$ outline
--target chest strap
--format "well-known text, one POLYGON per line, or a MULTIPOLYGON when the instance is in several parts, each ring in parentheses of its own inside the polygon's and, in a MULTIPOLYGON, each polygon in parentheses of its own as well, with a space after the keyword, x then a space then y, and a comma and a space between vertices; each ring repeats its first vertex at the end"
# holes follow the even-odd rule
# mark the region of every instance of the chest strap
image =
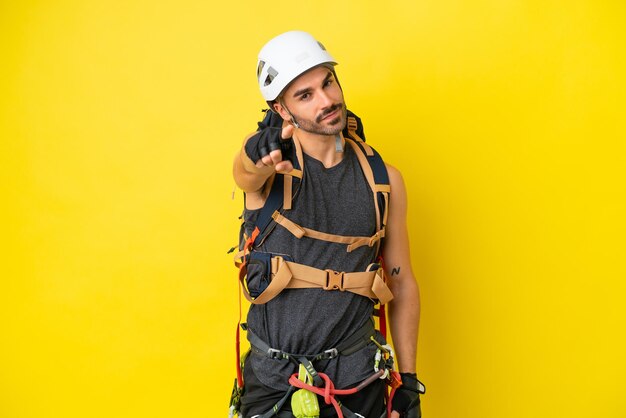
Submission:
POLYGON ((385 228, 383 228, 370 237, 362 236, 346 236, 326 233, 301 226, 290 220, 276 210, 272 215, 272 217, 276 223, 289 231, 294 236, 299 239, 305 236, 311 238, 324 241, 347 245, 346 252, 351 252, 355 249, 365 245, 372 247, 381 239, 385 237, 385 228))
POLYGON ((245 286, 245 277, 247 270, 245 264, 241 266, 239 276, 242 286, 243 294, 251 304, 262 304, 266 303, 278 295, 283 289, 308 288, 321 288, 325 290, 331 290, 348 291, 372 299, 377 299, 384 305, 393 299, 393 295, 385 282, 383 269, 377 264, 370 264, 366 272, 338 272, 331 270, 322 270, 309 266, 288 261, 279 256, 274 256, 271 260, 271 281, 265 290, 256 298, 251 297, 245 286))

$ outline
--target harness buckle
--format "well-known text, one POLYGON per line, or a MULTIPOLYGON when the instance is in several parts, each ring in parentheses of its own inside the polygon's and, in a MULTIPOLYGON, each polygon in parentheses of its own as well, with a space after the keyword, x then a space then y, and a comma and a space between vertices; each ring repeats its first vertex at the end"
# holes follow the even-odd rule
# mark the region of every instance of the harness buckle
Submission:
POLYGON ((372 236, 370 238, 367 245, 370 247, 373 247, 377 241, 379 241, 381 237, 381 231, 378 231, 372 236))
POLYGON ((324 351, 325 356, 323 357, 326 359, 331 359, 336 358, 339 354, 337 349, 336 348, 332 348, 324 351))
POLYGON ((351 116, 350 116, 348 117, 347 118, 347 126, 348 130, 350 130, 357 131, 355 130, 359 127, 355 118, 351 116))
POLYGON ((272 348, 270 348, 267 350, 267 354, 270 359, 281 359, 285 358, 284 353, 280 350, 272 348))
POLYGON ((337 290, 344 291, 343 282, 344 272, 339 272, 332 270, 328 269, 324 271, 326 271, 327 275, 326 280, 326 285, 322 287, 325 290, 337 290))

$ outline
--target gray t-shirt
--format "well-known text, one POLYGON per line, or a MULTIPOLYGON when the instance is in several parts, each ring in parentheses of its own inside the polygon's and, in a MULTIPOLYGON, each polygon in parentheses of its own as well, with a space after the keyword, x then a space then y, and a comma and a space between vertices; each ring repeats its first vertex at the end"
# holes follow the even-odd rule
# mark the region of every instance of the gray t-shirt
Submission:
MULTIPOLYGON (((248 327, 271 347, 291 353, 315 354, 334 347, 361 327, 372 316, 373 302, 368 298, 346 291, 326 291, 320 288, 307 289, 286 289, 266 304, 251 306, 247 319, 248 327)), ((299 225, 327 233, 350 236, 372 236, 376 231, 375 210, 372 191, 365 178, 355 153, 348 144, 340 163, 328 169, 319 161, 305 154, 303 182, 291 209, 283 214, 299 225)), ((298 239, 278 224, 258 251, 289 255, 295 262, 317 268, 348 272, 365 271, 368 265, 376 260, 376 247, 362 246, 348 253, 345 245, 305 237, 298 239)), ((364 348, 352 354, 314 363, 316 370, 328 374, 338 388, 349 388, 373 374, 373 358, 377 347, 371 343, 364 348)), ((278 390, 287 390, 289 376, 297 371, 296 365, 287 360, 272 359, 252 351, 244 367, 251 367, 261 383, 278 390)), ((260 210, 244 210, 246 234, 250 234, 260 210)), ((385 341, 378 334, 376 340, 385 341)))

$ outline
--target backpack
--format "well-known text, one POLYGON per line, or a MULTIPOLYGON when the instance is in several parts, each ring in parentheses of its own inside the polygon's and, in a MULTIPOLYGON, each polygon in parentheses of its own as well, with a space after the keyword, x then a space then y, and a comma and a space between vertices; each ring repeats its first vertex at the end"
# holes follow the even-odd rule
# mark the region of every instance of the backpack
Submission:
MULTIPOLYGON (((292 161, 293 169, 289 172, 277 172, 270 179, 269 193, 249 237, 245 232, 243 214, 239 237, 239 251, 235 257, 235 264, 239 269, 240 290, 251 304, 265 304, 286 288, 321 287, 326 290, 347 290, 369 298, 380 303, 380 308, 375 310, 375 315, 379 317, 379 330, 386 338, 386 323, 384 306, 393 296, 385 283, 384 271, 380 254, 381 243, 384 238, 388 212, 390 189, 389 179, 386 167, 380 155, 366 143, 361 119, 347 109, 347 123, 342 133, 346 141, 346 146, 351 146, 357 156, 360 166, 372 192, 376 215, 376 233, 370 237, 348 237, 319 232, 296 224, 287 217, 297 196, 305 172, 301 146, 295 138, 282 145, 283 157, 292 161), (348 252, 363 245, 376 246, 379 256, 377 262, 369 265, 365 272, 337 272, 319 269, 293 262, 288 256, 256 251, 277 226, 283 227, 299 238, 306 236, 321 240, 345 244, 348 252)), ((240 327, 248 332, 248 338, 252 344, 277 357, 288 354, 269 347, 241 323, 241 305, 236 337, 237 375, 231 399, 231 413, 238 411, 240 397, 243 391, 243 378, 242 367, 245 357, 240 358, 240 327)), ((280 128, 284 122, 280 116, 268 110, 259 126, 258 131, 266 127, 280 128)), ((309 369, 317 385, 319 377, 308 359, 299 358, 300 363, 309 369)), ((374 327, 363 334, 367 342, 374 327)), ((362 338, 351 345, 362 344, 362 338)), ((347 352, 354 347, 346 347, 347 352)))

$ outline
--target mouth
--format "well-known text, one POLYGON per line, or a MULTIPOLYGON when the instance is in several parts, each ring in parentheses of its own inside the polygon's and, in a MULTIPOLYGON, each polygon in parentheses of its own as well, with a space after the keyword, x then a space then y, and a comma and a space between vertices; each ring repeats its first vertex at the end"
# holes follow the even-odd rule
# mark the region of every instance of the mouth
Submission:
POLYGON ((318 123, 322 121, 333 119, 338 116, 340 111, 342 110, 342 106, 338 104, 332 107, 330 113, 323 115, 318 119, 318 123))
POLYGON ((336 110, 323 117, 322 120, 326 120, 330 118, 333 118, 338 114, 339 110, 339 109, 336 110))

